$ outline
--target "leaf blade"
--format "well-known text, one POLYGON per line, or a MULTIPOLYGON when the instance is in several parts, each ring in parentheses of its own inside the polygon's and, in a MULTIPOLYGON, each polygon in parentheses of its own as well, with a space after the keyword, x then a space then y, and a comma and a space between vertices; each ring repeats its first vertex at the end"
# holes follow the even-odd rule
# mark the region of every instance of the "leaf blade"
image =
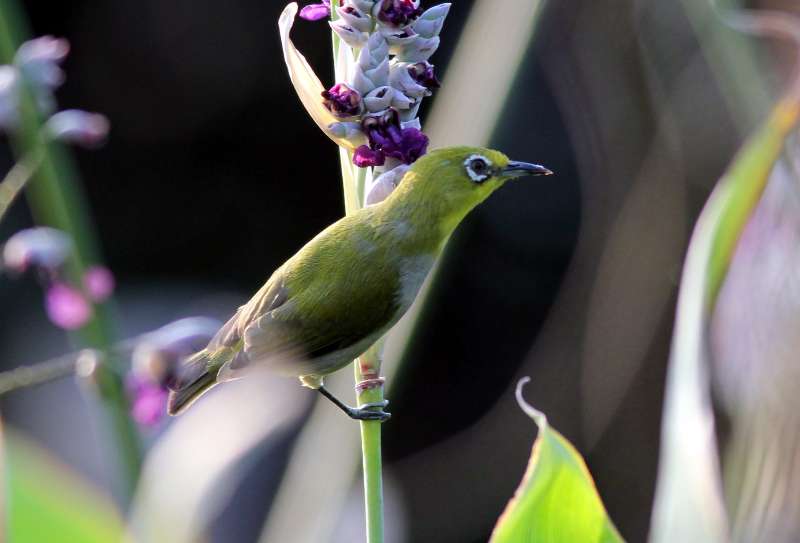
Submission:
POLYGON ((491 537, 490 543, 564 543, 576 541, 606 543, 615 543, 623 541, 607 514, 588 469, 581 455, 567 439, 549 425, 544 414, 534 409, 524 401, 520 391, 529 378, 524 378, 517 384, 517 398, 523 410, 532 418, 539 428, 539 433, 533 445, 529 463, 520 485, 499 519, 491 537))

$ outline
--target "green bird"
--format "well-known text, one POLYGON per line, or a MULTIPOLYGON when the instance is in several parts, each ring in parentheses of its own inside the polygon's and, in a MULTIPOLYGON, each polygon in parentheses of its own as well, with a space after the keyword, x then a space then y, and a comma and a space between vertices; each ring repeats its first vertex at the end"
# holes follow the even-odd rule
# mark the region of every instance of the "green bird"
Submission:
POLYGON ((355 408, 343 404, 323 387, 323 377, 348 365, 387 332, 408 309, 451 234, 468 213, 510 179, 528 175, 548 175, 553 172, 540 165, 513 161, 499 151, 475 147, 452 147, 431 151, 415 162, 394 191, 382 202, 362 209, 335 222, 316 236, 274 272, 263 287, 224 324, 204 349, 187 359, 179 370, 168 401, 168 414, 179 414, 214 385, 239 377, 246 367, 257 364, 284 374, 298 376, 304 386, 317 390, 356 420, 384 420, 389 417, 381 405, 366 404, 355 408))

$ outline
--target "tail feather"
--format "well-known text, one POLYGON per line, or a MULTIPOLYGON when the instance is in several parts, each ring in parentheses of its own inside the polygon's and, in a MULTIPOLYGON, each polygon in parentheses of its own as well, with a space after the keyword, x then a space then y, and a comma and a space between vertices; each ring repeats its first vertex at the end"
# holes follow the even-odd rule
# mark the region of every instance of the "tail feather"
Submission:
POLYGON ((207 371, 193 381, 180 389, 171 391, 169 395, 167 409, 169 415, 173 416, 181 414, 184 411, 205 393, 216 384, 216 372, 212 373, 207 371))
POLYGON ((169 395, 167 409, 169 415, 177 415, 186 410, 189 406, 217 383, 217 376, 222 365, 235 355, 236 351, 230 348, 224 348, 214 351, 204 350, 187 359, 179 370, 169 395))

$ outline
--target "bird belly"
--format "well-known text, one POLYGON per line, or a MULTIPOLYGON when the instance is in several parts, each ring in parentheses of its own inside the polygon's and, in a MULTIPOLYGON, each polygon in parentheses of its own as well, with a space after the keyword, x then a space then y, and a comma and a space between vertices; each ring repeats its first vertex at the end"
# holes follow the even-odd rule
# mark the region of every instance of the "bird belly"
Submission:
MULTIPOLYGON (((387 326, 374 333, 367 336, 354 344, 347 347, 307 361, 301 375, 308 375, 323 376, 339 370, 346 366, 363 353, 383 336, 396 322, 400 318, 398 317, 387 326)), ((297 374, 296 367, 293 373, 297 374)))
POLYGON ((430 271, 435 261, 435 256, 432 254, 424 254, 405 258, 403 263, 400 268, 400 289, 398 293, 397 298, 399 309, 398 313, 402 316, 417 297, 422 284, 430 271))
POLYGON ((366 351, 396 324, 408 309, 415 299, 435 260, 434 255, 424 255, 407 258, 400 268, 400 287, 396 295, 398 309, 388 324, 350 346, 307 361, 302 373, 306 375, 323 376, 334 372, 344 367, 366 351))

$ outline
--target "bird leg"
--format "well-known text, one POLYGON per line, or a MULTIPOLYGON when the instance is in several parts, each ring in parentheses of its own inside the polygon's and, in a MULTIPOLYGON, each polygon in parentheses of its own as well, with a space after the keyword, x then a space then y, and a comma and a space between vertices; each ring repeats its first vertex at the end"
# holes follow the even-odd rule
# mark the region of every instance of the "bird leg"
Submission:
POLYGON ((389 419, 392 415, 383 410, 388 404, 388 400, 384 400, 379 402, 363 404, 355 408, 348 406, 342 402, 331 393, 323 386, 320 386, 317 391, 334 404, 352 419, 359 420, 373 420, 383 422, 389 419))

